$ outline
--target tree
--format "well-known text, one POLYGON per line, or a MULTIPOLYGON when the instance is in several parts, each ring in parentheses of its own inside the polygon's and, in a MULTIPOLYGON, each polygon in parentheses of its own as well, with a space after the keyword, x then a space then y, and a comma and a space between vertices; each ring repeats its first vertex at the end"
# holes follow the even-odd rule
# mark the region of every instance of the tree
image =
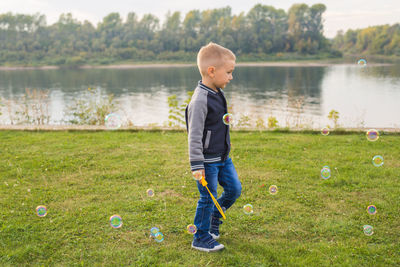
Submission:
POLYGON ((111 13, 102 19, 104 20, 98 24, 98 32, 102 43, 104 43, 107 48, 111 47, 112 46, 114 48, 120 48, 122 43, 121 40, 123 30, 122 25, 122 20, 119 14, 120 13, 111 13))
POLYGON ((322 4, 316 4, 310 7, 305 4, 295 4, 288 10, 288 29, 289 33, 290 43, 291 50, 303 53, 315 53, 317 50, 325 48, 326 44, 323 34, 322 14, 326 11, 326 6, 322 4))
POLYGON ((279 51, 284 47, 285 40, 284 36, 287 30, 287 17, 285 11, 281 9, 278 10, 271 6, 267 6, 259 4, 251 9, 247 15, 248 20, 252 28, 252 32, 256 40, 256 44, 262 52, 269 53, 279 51))
POLYGON ((163 44, 163 50, 172 51, 178 51, 179 49, 179 45, 181 37, 181 29, 180 12, 175 12, 172 14, 168 11, 166 18, 163 28, 159 34, 160 40, 163 44))
POLYGON ((181 40, 180 45, 180 49, 187 51, 191 51, 193 52, 198 50, 199 48, 196 41, 197 40, 200 29, 201 16, 200 11, 196 10, 192 10, 187 13, 182 23, 183 31, 183 37, 181 40))

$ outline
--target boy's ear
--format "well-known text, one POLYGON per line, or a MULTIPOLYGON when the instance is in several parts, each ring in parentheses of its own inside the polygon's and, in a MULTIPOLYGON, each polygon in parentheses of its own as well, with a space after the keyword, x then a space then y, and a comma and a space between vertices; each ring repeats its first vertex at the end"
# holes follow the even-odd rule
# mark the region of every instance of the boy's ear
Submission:
POLYGON ((209 66, 207 69, 207 74, 212 78, 214 78, 215 74, 215 72, 216 68, 213 66, 209 66))

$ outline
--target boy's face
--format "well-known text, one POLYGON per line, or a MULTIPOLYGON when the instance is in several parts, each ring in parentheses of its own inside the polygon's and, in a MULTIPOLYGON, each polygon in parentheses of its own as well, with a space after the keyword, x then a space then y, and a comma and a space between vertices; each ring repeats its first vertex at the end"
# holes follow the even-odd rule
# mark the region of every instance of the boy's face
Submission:
POLYGON ((214 77, 212 77, 214 85, 218 88, 225 88, 225 87, 233 78, 232 74, 234 70, 235 66, 235 61, 233 60, 228 60, 225 64, 219 67, 215 68, 214 77))

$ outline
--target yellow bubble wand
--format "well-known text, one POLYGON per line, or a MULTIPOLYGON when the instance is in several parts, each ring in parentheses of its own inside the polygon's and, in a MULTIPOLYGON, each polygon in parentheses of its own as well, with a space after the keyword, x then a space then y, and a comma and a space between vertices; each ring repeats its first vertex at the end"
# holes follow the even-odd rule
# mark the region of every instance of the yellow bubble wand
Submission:
POLYGON ((224 219, 226 219, 226 217, 222 209, 217 201, 208 188, 207 185, 208 184, 203 175, 202 177, 201 175, 201 179, 199 181, 202 185, 202 186, 206 187, 207 191, 208 191, 215 205, 219 211, 223 218, 224 219))

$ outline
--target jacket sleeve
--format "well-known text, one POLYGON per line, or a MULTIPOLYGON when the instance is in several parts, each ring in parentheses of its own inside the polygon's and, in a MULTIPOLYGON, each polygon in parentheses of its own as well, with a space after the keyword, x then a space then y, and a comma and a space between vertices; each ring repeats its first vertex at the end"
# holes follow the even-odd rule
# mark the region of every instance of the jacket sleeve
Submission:
POLYGON ((203 145, 202 141, 204 129, 205 122, 207 114, 207 94, 198 94, 196 98, 191 101, 188 107, 188 138, 189 158, 192 171, 204 169, 204 164, 203 145))

